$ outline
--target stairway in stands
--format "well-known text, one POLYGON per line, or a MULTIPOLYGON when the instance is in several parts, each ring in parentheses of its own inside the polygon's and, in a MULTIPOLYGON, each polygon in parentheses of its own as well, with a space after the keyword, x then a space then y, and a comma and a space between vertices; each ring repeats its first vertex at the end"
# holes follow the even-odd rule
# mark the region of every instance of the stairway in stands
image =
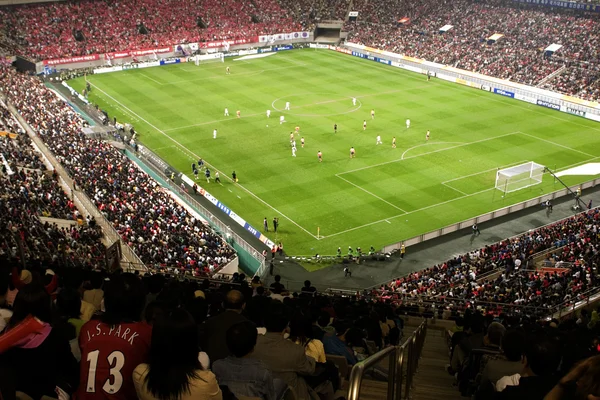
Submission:
MULTIPOLYGON (((362 382, 359 400, 381 400, 387 398, 387 389, 388 385, 387 380, 382 376, 378 374, 368 374, 367 372, 362 382)), ((404 326, 403 333, 403 338, 400 340, 403 342, 414 333, 418 326, 418 321, 416 325, 408 324, 404 326)), ((389 360, 386 359, 380 362, 378 366, 381 370, 387 371, 389 366, 389 360)), ((405 357, 407 357, 407 352, 405 352, 405 357)))
POLYGON ((445 334, 446 331, 430 328, 427 332, 421 358, 419 360, 417 373, 414 377, 414 384, 411 397, 414 400, 436 400, 443 399, 445 400, 462 399, 457 387, 453 386, 454 378, 446 372, 445 367, 449 360, 448 351, 448 346, 445 334))

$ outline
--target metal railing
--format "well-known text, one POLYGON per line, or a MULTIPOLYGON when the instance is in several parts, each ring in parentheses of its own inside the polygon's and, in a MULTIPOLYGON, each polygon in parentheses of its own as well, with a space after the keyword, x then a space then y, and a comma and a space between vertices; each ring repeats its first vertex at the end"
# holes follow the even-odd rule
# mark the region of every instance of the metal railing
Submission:
POLYGON ((549 317, 550 319, 554 318, 559 319, 572 313, 580 309, 588 306, 600 300, 600 288, 596 287, 589 290, 577 296, 583 299, 579 300, 575 299, 573 300, 569 300, 562 303, 551 308, 549 317))
POLYGON ((364 376, 368 369, 374 367, 386 358, 389 358, 388 382, 386 400, 397 400, 408 399, 413 385, 413 378, 418 366, 418 361, 420 357, 427 332, 427 320, 424 320, 410 337, 401 346, 391 346, 384 349, 353 366, 349 379, 348 400, 359 400, 361 388, 364 376))

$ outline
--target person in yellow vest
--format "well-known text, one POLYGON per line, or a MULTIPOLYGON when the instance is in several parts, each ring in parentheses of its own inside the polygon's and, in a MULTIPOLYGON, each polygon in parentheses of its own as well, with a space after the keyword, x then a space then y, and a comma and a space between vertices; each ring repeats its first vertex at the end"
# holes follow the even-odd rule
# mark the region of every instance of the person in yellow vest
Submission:
POLYGON ((400 249, 401 255, 401 259, 403 259, 406 251, 406 248, 404 244, 401 245, 401 251, 400 249))

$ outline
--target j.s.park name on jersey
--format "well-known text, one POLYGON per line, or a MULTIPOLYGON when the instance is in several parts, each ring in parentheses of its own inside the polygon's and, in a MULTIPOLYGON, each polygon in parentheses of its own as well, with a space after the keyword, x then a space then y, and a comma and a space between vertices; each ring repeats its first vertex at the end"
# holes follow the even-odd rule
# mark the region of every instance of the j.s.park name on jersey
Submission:
MULTIPOLYGON (((128 342, 130 345, 134 345, 135 339, 140 335, 137 331, 132 329, 129 327, 124 327, 120 324, 110 326, 99 322, 95 327, 90 327, 86 332, 88 341, 95 337, 106 337, 119 338, 123 340, 128 342)), ((136 328, 137 324, 126 324, 136 328)))

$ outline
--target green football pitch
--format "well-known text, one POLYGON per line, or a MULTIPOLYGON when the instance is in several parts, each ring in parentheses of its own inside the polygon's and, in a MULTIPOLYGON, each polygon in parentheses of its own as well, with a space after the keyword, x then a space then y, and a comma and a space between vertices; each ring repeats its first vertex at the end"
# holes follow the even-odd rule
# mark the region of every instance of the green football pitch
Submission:
MULTIPOLYGON (((506 194, 494 188, 497 169, 532 161, 560 171, 600 157, 600 125, 591 121, 436 79, 427 82, 425 76, 330 51, 305 49, 277 53, 265 58, 227 61, 196 66, 192 63, 88 76, 93 88, 88 97, 120 121, 134 124, 142 143, 193 180, 191 164, 202 157, 213 171, 219 170, 222 183, 207 183, 202 173, 197 183, 254 226, 262 230, 264 216, 270 221, 277 216, 281 225, 276 236, 271 230, 265 234, 273 240, 282 241, 288 255, 335 254, 337 247, 380 247, 562 188, 546 173, 542 183, 506 194), (290 133, 299 125, 296 157, 291 156, 290 133), (239 182, 234 184, 229 177, 235 169, 239 182), (356 148, 356 158, 349 158, 350 147, 356 148), (324 159, 320 164, 316 152, 321 151, 324 159), (392 149, 392 137, 397 139, 397 147, 392 149), (283 111, 286 102, 290 102, 290 111, 283 111), (375 145, 378 134, 384 144, 375 145), (231 75, 226 75, 225 66, 231 67, 231 75), (407 117, 412 122, 408 130, 405 123, 407 117), (217 139, 213 138, 213 129, 218 129, 217 139), (231 116, 223 116, 226 106, 231 116), (426 142, 426 130, 432 134, 426 142), (283 114, 285 123, 278 123, 283 114)), ((567 185, 590 180, 591 176, 564 176, 567 185)), ((82 91, 85 82, 80 78, 72 82, 73 87, 82 91)))

